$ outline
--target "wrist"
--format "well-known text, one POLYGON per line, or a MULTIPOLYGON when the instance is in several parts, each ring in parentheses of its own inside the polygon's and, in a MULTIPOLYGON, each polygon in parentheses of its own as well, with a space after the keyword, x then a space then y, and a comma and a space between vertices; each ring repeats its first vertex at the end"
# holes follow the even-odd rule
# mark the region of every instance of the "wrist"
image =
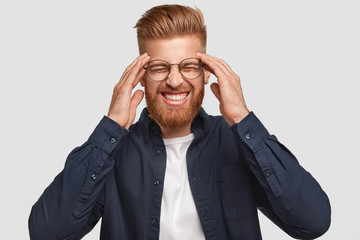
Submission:
POLYGON ((250 112, 247 108, 245 109, 244 109, 240 111, 235 115, 234 115, 228 119, 230 120, 226 121, 228 122, 230 126, 234 124, 238 123, 247 116, 250 112))
POLYGON ((110 114, 108 114, 107 117, 109 118, 120 125, 120 126, 124 128, 125 125, 126 127, 126 123, 124 123, 124 119, 123 121, 120 117, 120 119, 110 114))

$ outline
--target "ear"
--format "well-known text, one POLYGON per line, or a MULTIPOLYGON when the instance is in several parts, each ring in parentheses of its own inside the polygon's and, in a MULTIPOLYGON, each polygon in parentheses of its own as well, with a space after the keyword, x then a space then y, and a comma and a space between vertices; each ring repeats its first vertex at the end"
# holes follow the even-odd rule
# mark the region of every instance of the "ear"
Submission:
POLYGON ((208 84, 211 73, 206 69, 205 68, 203 69, 204 73, 204 84, 208 84))

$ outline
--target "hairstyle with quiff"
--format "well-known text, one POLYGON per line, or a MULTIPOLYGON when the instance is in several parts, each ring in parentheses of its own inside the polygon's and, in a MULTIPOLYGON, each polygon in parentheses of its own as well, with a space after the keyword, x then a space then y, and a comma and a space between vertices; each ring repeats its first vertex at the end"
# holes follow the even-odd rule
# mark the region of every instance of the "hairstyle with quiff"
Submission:
POLYGON ((145 53, 144 42, 149 39, 169 39, 177 37, 192 35, 198 35, 202 45, 204 53, 206 51, 207 31, 202 12, 197 7, 193 8, 186 6, 172 4, 174 5, 162 5, 154 7, 144 13, 140 19, 137 22, 134 28, 137 28, 137 37, 140 54, 145 53))

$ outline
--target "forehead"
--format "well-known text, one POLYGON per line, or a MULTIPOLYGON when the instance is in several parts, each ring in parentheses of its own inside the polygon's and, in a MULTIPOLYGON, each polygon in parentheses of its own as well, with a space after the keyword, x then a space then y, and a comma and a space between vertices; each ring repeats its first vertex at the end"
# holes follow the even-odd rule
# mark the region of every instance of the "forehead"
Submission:
POLYGON ((144 45, 145 51, 148 53, 152 60, 157 59, 161 59, 166 61, 170 63, 177 63, 186 58, 192 57, 196 57, 196 52, 202 52, 202 45, 200 39, 196 36, 184 36, 168 39, 157 39, 145 40, 144 45))

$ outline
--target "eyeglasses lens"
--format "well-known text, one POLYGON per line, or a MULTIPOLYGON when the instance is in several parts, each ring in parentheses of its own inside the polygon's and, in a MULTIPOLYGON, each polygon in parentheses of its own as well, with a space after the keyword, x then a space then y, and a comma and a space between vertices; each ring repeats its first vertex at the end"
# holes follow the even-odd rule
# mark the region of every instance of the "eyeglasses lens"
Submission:
MULTIPOLYGON (((160 60, 154 60, 150 62, 149 62, 146 69, 147 69, 147 73, 150 78, 155 81, 161 81, 165 79, 166 79, 169 74, 170 69, 170 65, 166 61, 160 60)), ((180 72, 182 76, 188 79, 194 79, 200 76, 202 72, 202 64, 199 59, 193 58, 182 60, 179 65, 180 72)))

